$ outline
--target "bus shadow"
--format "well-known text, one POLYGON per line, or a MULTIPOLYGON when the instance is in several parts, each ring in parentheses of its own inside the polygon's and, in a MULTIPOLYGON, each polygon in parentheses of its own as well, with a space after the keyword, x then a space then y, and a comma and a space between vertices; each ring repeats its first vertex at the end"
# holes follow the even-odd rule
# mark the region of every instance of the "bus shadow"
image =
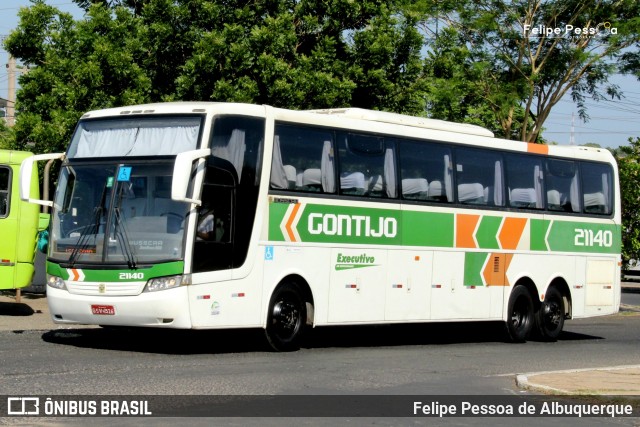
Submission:
MULTIPOLYGON (((505 327, 503 322, 454 322, 445 323, 405 324, 366 326, 350 326, 318 328, 312 331, 307 344, 310 348, 333 347, 362 347, 385 346, 426 345, 440 345, 478 343, 510 343, 505 327)), ((599 337, 563 331, 557 341, 603 339, 599 337)), ((533 337, 530 341, 537 341, 533 337)))
MULTIPOLYGON (((46 342, 92 349, 180 355, 197 354, 215 354, 260 352, 271 351, 264 336, 264 331, 259 329, 215 330, 181 330, 113 327, 115 328, 99 328, 52 330, 44 333, 41 338, 46 342)), ((502 322, 457 323, 449 323, 318 327, 310 330, 301 347, 306 349, 325 348, 343 348, 462 344, 469 343, 508 343, 507 335, 502 322)), ((594 340, 600 337, 564 331, 558 341, 594 340)))
POLYGON ((36 313, 32 307, 27 304, 23 303, 11 302, 0 302, 0 316, 30 316, 36 313))
POLYGON ((93 349, 181 355, 194 354, 219 354, 264 351, 268 350, 262 330, 182 330, 118 327, 53 330, 46 332, 42 335, 43 341, 51 343, 93 349))

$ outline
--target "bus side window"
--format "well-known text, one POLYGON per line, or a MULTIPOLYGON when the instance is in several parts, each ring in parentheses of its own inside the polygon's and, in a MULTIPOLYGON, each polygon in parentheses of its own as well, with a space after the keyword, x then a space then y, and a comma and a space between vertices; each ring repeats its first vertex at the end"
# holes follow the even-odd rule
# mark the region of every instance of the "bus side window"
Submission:
POLYGON ((341 194, 381 198, 397 198, 397 193, 395 152, 395 142, 391 139, 387 139, 377 136, 351 133, 340 138, 339 143, 340 187, 341 194))
POLYGON ((547 159, 545 179, 547 194, 547 209, 551 211, 568 212, 581 212, 578 182, 578 168, 576 162, 572 161, 555 159, 547 159))
POLYGON ((544 208, 543 189, 542 159, 538 157, 515 154, 509 154, 505 156, 506 160, 506 178, 507 200, 510 207, 521 209, 540 209, 544 208))
POLYGON ((8 216, 9 212, 9 200, 10 178, 10 169, 6 167, 0 167, 0 217, 4 217, 8 216))
POLYGON ((603 164, 598 164, 586 162, 581 162, 581 173, 582 183, 584 212, 591 214, 608 215, 612 213, 612 192, 611 188, 612 184, 612 174, 610 166, 603 164))
POLYGON ((451 156, 451 148, 438 144, 404 140, 399 142, 400 181, 402 198, 406 200, 419 200, 444 203, 452 201, 452 180, 450 160, 451 156))
POLYGON ((503 206, 502 161, 500 154, 494 152, 462 148, 456 149, 456 168, 457 198, 458 202, 465 204, 492 206, 503 206))
POLYGON ((324 129, 278 124, 276 127, 271 168, 270 188, 278 190, 287 190, 307 192, 330 193, 335 193, 335 180, 333 140, 332 133, 324 129))

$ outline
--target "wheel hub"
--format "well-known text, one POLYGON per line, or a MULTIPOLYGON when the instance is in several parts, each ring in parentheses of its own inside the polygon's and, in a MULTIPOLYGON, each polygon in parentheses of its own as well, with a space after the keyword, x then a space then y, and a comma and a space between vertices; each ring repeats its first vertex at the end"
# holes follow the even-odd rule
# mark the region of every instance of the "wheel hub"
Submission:
POLYGON ((284 301, 279 301, 274 307, 273 317, 277 325, 283 329, 293 329, 296 327, 299 317, 299 313, 294 304, 284 301))
POLYGON ((555 302, 544 303, 544 318, 546 323, 550 325, 559 325, 561 317, 560 308, 559 304, 555 302))

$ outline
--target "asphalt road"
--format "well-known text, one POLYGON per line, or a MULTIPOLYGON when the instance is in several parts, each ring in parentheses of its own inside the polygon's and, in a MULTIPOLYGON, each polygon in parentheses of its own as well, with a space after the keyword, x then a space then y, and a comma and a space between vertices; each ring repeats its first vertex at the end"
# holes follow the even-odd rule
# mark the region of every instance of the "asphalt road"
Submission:
POLYGON ((640 307, 640 292, 636 292, 638 293, 623 293, 622 296, 621 300, 622 304, 632 305, 633 306, 640 307))
MULTIPOLYGON (((264 343, 261 331, 158 331, 102 328, 0 331, 0 395, 303 395, 411 395, 436 397, 450 395, 527 397, 533 395, 517 388, 513 379, 519 373, 638 364, 640 360, 640 313, 625 311, 615 316, 568 321, 559 341, 555 343, 531 342, 524 344, 506 343, 502 323, 475 323, 319 328, 313 331, 302 350, 291 353, 272 353, 264 343)), ((216 425, 387 425, 424 425, 425 418, 353 418, 348 419, 322 418, 216 418, 216 425)), ((211 419, 188 418, 181 421, 176 419, 118 420, 118 424, 139 425, 174 425, 181 422, 191 425, 211 425, 211 419)), ((453 418, 439 421, 439 425, 513 425, 513 419, 453 418)), ((637 419, 591 418, 587 425, 637 426, 637 419)), ((39 419, 43 425, 86 425, 87 419, 39 419)), ((557 425, 557 419, 518 419, 522 426, 557 425)), ((0 425, 34 425, 34 419, 0 419, 0 425)), ((563 418, 563 425, 585 425, 584 419, 563 418)), ((112 425, 113 419, 91 419, 93 425, 112 425)), ((630 304, 630 294, 623 294, 623 303, 630 304)))
POLYGON ((567 322, 560 340, 555 343, 531 342, 519 345, 505 342, 502 323, 433 324, 402 326, 319 328, 312 333, 304 349, 291 353, 272 353, 264 345, 260 331, 170 331, 77 329, 42 331, 0 332, 0 342, 11 344, 1 347, 0 394, 146 395, 150 394, 263 395, 375 394, 380 395, 504 395, 521 394, 514 382, 515 373, 636 364, 640 359, 640 314, 625 312, 618 315, 567 322))

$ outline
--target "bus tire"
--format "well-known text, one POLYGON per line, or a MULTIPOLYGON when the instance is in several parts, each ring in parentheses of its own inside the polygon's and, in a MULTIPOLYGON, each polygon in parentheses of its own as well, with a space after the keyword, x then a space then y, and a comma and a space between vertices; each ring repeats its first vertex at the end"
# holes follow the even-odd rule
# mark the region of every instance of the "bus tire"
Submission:
POLYGON ((534 325, 534 311, 533 302, 530 294, 526 287, 521 285, 516 285, 511 293, 508 305, 508 317, 506 322, 507 332, 511 342, 518 343, 526 342, 532 332, 534 325))
POLYGON ((536 324, 536 331, 539 338, 544 341, 556 341, 563 329, 565 314, 565 309, 564 298, 558 289, 554 287, 549 287, 546 293, 543 301, 535 316, 536 324))
POLYGON ((306 304, 298 288, 293 283, 286 283, 277 288, 273 294, 270 301, 265 334, 269 344, 275 351, 294 351, 300 349, 300 342, 306 328, 306 304))

